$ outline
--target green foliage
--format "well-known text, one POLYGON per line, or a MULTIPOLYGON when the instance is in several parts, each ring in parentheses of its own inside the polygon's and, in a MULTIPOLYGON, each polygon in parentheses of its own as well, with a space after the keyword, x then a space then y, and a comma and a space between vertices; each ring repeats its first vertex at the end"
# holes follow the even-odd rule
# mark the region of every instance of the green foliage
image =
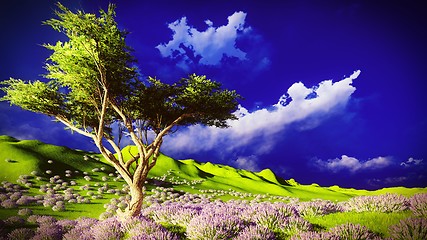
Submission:
POLYGON ((101 10, 98 16, 80 11, 74 13, 58 2, 57 19, 51 19, 44 22, 55 30, 65 34, 69 40, 64 42, 59 41, 55 44, 42 45, 53 52, 47 60, 45 68, 48 72, 44 76, 48 81, 47 83, 39 81, 29 82, 13 79, 4 82, 2 90, 7 94, 1 100, 30 111, 46 114, 65 124, 69 129, 92 139, 107 162, 115 167, 127 183, 131 186, 132 200, 128 214, 134 216, 139 214, 142 204, 142 188, 149 171, 155 166, 163 139, 176 126, 182 125, 201 124, 219 127, 227 127, 227 120, 237 118, 232 114, 237 108, 240 96, 233 91, 220 89, 221 85, 202 76, 193 74, 171 85, 150 77, 147 82, 140 81, 135 65, 136 61, 131 54, 132 50, 125 42, 127 32, 119 29, 115 20, 115 5, 110 4, 107 12, 101 10), (125 158, 120 145, 121 137, 127 133, 137 147, 138 153, 125 158), (114 139, 112 124, 117 124, 119 137, 114 139), (148 131, 154 131, 155 135, 154 140, 148 139, 148 131), (105 142, 109 144, 116 154, 104 146, 105 142))
POLYGON ((237 119, 233 114, 238 105, 237 100, 241 97, 234 91, 222 90, 220 84, 203 76, 192 74, 172 85, 164 83, 157 79, 149 77, 147 82, 139 81, 135 65, 136 61, 131 54, 132 50, 125 42, 127 32, 119 29, 115 20, 115 6, 110 4, 107 12, 101 10, 98 16, 80 11, 74 13, 58 2, 59 10, 55 12, 58 18, 45 21, 44 24, 48 25, 67 36, 68 41, 64 42, 59 41, 55 44, 43 44, 46 48, 53 51, 46 64, 45 68, 48 72, 44 76, 50 81, 46 83, 40 81, 26 82, 21 80, 11 79, 2 83, 7 86, 1 89, 7 94, 2 100, 27 110, 41 113, 53 116, 75 130, 80 129, 83 134, 90 136, 97 134, 101 137, 112 138, 111 125, 116 122, 122 122, 129 132, 133 131, 132 123, 138 123, 141 131, 153 130, 157 133, 176 125, 203 124, 220 127, 227 127, 227 119, 237 119))
POLYGON ((6 95, 2 98, 0 100, 9 101, 11 105, 15 105, 19 106, 24 109, 35 112, 42 113, 49 115, 62 114, 62 97, 55 87, 40 81, 29 82, 27 83, 21 80, 10 78, 11 79, 1 82, 1 85, 5 85, 7 86, 1 89, 6 92, 6 95))

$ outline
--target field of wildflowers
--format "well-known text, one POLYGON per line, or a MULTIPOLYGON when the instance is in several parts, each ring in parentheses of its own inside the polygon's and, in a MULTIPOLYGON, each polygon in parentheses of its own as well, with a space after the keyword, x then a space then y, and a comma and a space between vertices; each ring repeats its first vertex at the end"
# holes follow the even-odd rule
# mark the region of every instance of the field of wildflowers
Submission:
MULTIPOLYGON (((357 196, 344 201, 335 201, 316 199, 309 201, 301 201, 297 198, 224 190, 190 188, 193 192, 178 190, 180 185, 197 186, 202 180, 189 181, 172 176, 170 172, 161 177, 152 178, 147 183, 145 207, 141 215, 136 218, 120 219, 115 214, 118 209, 125 209, 130 199, 129 190, 117 173, 107 173, 100 175, 105 169, 95 168, 90 172, 79 173, 67 170, 60 174, 51 176, 52 172, 43 173, 33 172, 29 175, 21 175, 15 184, 3 180, 0 186, 0 239, 160 239, 241 239, 290 239, 294 240, 317 239, 427 239, 427 193, 419 193, 409 197, 391 193, 373 196, 357 196), (387 227, 387 232, 372 231, 372 226, 349 222, 330 227, 315 223, 312 219, 341 214, 359 214, 367 212, 374 214, 388 214, 404 213, 405 218, 396 219, 395 223, 387 227), (85 217, 78 213, 77 217, 69 218, 79 205, 89 209, 95 209, 102 203, 102 210, 98 217, 85 217), (81 178, 71 178, 79 174, 81 178)), ((374 224, 381 224, 381 219, 377 220, 374 224)))
POLYGON ((207 239, 236 239, 240 240, 301 239, 427 239, 427 189, 385 189, 374 191, 343 189, 337 186, 323 187, 312 185, 301 185, 294 180, 279 180, 269 168, 258 173, 210 163, 199 163, 193 160, 175 160, 162 155, 146 183, 144 208, 141 216, 126 219, 118 218, 115 212, 125 209, 130 201, 129 188, 113 168, 101 162, 98 155, 46 144, 30 140, 19 141, 10 137, 0 136, 0 169, 0 240, 31 239, 169 239, 207 239))

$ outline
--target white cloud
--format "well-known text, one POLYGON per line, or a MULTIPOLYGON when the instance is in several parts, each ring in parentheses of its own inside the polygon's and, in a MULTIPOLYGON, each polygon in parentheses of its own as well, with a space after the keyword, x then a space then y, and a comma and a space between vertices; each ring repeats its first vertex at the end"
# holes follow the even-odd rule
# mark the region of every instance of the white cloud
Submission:
POLYGON ((392 160, 391 157, 379 157, 368 160, 363 162, 353 157, 345 156, 347 155, 342 155, 341 158, 337 158, 324 161, 318 159, 315 163, 319 168, 329 170, 336 172, 343 170, 348 170, 353 173, 361 170, 374 169, 378 169, 386 167, 392 164, 392 160))
POLYGON ((258 160, 257 156, 253 155, 245 157, 238 157, 235 162, 235 164, 238 168, 256 172, 260 171, 260 167, 258 165, 258 160))
POLYGON ((265 153, 275 146, 275 136, 280 133, 290 124, 310 118, 315 119, 310 126, 311 128, 315 127, 337 108, 345 105, 356 88, 352 86, 353 80, 357 78, 361 71, 355 71, 351 76, 334 83, 330 80, 323 81, 317 86, 308 89, 302 82, 293 84, 288 90, 286 94, 282 95, 277 103, 268 108, 259 109, 251 113, 245 108, 241 106, 235 113, 239 120, 229 121, 230 128, 222 129, 197 125, 183 129, 165 139, 163 150, 170 153, 185 152, 192 153, 211 150, 220 146, 222 151, 229 151, 252 143, 256 140, 262 140, 262 144, 257 145, 257 154, 265 153), (307 95, 313 95, 317 96, 313 98, 307 98, 307 95))
POLYGON ((236 40, 239 34, 245 34, 251 31, 251 27, 244 27, 245 23, 246 13, 240 11, 235 13, 228 17, 228 24, 215 28, 211 20, 204 20, 208 27, 205 31, 200 31, 195 28, 188 25, 186 16, 184 17, 168 25, 168 26, 173 32, 172 40, 167 43, 160 44, 156 47, 160 52, 163 57, 176 58, 181 59, 181 62, 177 65, 186 70, 187 63, 188 64, 195 61, 187 55, 188 50, 192 51, 195 58, 200 57, 198 63, 205 65, 219 65, 224 56, 237 58, 241 60, 246 60, 246 53, 236 47, 236 40))
POLYGON ((406 167, 417 166, 423 164, 423 160, 421 159, 417 159, 410 157, 412 158, 410 158, 405 162, 400 163, 401 166, 406 167))

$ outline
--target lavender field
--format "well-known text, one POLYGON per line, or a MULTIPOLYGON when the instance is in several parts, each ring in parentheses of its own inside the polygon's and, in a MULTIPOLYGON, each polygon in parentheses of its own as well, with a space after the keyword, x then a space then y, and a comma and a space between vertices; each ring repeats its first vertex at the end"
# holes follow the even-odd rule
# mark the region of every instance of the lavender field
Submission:
MULTIPOLYGON (((117 210, 124 209, 129 201, 128 189, 125 185, 120 189, 106 183, 90 182, 89 175, 85 179, 89 184, 80 185, 74 181, 67 182, 57 175, 49 178, 49 182, 43 182, 43 178, 34 176, 21 176, 16 184, 4 181, 0 188, 0 196, 1 214, 10 214, 0 222, 0 239, 183 239, 319 239, 427 239, 427 193, 420 193, 407 197, 397 194, 387 194, 372 196, 357 196, 345 201, 315 200, 302 202, 297 198, 246 193, 229 190, 198 190, 199 193, 190 193, 170 187, 157 186, 148 191, 143 212, 140 217, 122 219, 116 216, 117 210), (339 218, 347 215, 367 214, 378 221, 362 223, 345 222, 329 228, 315 220, 331 216, 339 218), (99 198, 104 200, 103 211, 97 219, 83 216, 68 220, 66 212, 72 212, 76 204, 90 209, 99 198), (385 231, 374 231, 373 225, 388 225, 385 231), (231 197, 228 201, 220 200, 226 195, 231 197), (63 213, 62 217, 54 213, 63 213), (39 194, 32 194, 37 190, 39 194)), ((174 185, 198 185, 197 181, 192 182, 175 180, 174 185)), ((150 179, 158 183, 167 178, 150 179)), ((115 176, 116 182, 121 184, 115 176)))
POLYGON ((36 141, 18 141, 4 136, 0 142, 0 170, 0 235, 0 239, 184 239, 325 239, 427 239, 427 188, 388 188, 372 191, 340 188, 339 186, 321 187, 316 184, 302 185, 292 179, 288 180, 278 179, 269 168, 259 172, 252 172, 227 166, 209 163, 199 163, 193 160, 176 160, 162 155, 145 184, 144 209, 139 217, 122 219, 117 213, 126 208, 130 200, 129 187, 112 167, 102 162, 98 155, 46 144, 36 141))

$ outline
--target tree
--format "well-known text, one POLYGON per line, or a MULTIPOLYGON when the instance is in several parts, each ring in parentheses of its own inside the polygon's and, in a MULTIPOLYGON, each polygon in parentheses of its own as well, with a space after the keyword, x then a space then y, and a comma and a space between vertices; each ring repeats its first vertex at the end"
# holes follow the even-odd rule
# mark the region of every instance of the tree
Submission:
POLYGON ((85 13, 81 11, 73 12, 58 3, 59 10, 54 13, 59 17, 43 22, 69 37, 67 42, 58 41, 55 45, 45 44, 46 48, 53 51, 46 63, 46 81, 26 81, 11 78, 4 81, 2 89, 6 94, 1 100, 30 111, 45 114, 54 118, 73 131, 92 139, 103 156, 121 175, 130 187, 131 201, 125 212, 126 216, 135 216, 140 213, 143 199, 143 186, 149 172, 156 163, 164 137, 180 126, 199 124, 223 128, 228 127, 227 120, 236 119, 233 113, 237 108, 240 96, 234 91, 222 89, 219 83, 198 75, 193 74, 173 84, 166 84, 155 78, 150 77, 145 81, 140 80, 135 66, 136 60, 131 56, 132 49, 124 43, 128 32, 118 29, 115 19, 115 6, 110 4, 107 12, 101 10, 99 15, 85 13), (124 158, 120 142, 123 133, 128 135, 138 150, 138 154, 128 159, 124 158), (114 138, 113 129, 119 129, 119 137, 114 138), (150 131, 154 137, 148 138, 150 131))

